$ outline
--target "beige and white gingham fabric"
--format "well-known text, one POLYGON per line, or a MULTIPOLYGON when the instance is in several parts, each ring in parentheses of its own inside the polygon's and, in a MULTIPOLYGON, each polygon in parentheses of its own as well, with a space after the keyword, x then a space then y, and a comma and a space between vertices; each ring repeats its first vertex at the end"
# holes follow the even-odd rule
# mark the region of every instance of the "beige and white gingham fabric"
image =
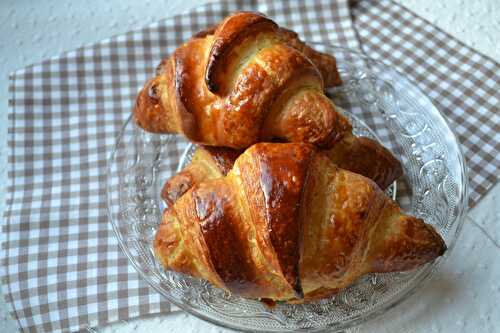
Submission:
POLYGON ((470 206, 475 205, 479 200, 500 178, 500 67, 498 63, 470 48, 418 16, 388 0, 358 1, 351 9, 355 29, 363 52, 373 58, 380 60, 406 74, 427 95, 446 118, 451 128, 461 142, 469 170, 470 194, 470 206))
POLYGON ((281 24, 298 31, 304 39, 326 42, 360 50, 397 68, 412 78, 446 116, 450 125, 462 142, 470 169, 471 204, 475 204, 499 178, 500 166, 500 65, 469 48, 407 10, 388 0, 376 1, 242 1, 215 3, 197 8, 188 13, 163 20, 141 30, 132 32, 72 51, 15 72, 10 77, 11 94, 9 120, 9 170, 8 194, 2 244, 4 292, 21 329, 28 332, 61 332, 76 331, 148 314, 170 311, 170 305, 143 281, 120 251, 107 217, 105 188, 106 162, 117 134, 131 110, 137 90, 152 73, 160 60, 195 32, 215 23, 234 10, 257 10, 268 14, 281 24))

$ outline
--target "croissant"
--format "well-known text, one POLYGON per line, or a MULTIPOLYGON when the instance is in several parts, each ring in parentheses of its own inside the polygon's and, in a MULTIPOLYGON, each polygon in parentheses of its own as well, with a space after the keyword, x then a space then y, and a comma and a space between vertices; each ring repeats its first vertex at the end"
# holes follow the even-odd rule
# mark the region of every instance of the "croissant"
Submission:
POLYGON ((136 123, 148 131, 160 133, 179 133, 185 135, 190 141, 207 145, 241 148, 246 148, 255 143, 276 138, 289 142, 307 142, 329 147, 351 132, 351 126, 345 117, 336 111, 334 105, 324 93, 324 86, 340 85, 341 81, 337 71, 335 57, 315 51, 300 41, 294 32, 281 28, 273 21, 257 13, 240 12, 229 16, 216 27, 198 34, 175 50, 170 57, 162 61, 157 70, 156 77, 148 82, 138 95, 134 109, 136 123))
POLYGON ((298 143, 259 143, 251 147, 238 157, 226 176, 200 182, 190 189, 165 211, 154 241, 155 253, 165 268, 207 280, 215 286, 245 297, 293 302, 303 302, 329 296, 351 284, 362 275, 373 272, 387 272, 411 270, 436 258, 444 253, 446 246, 439 234, 421 219, 404 214, 395 202, 386 197, 374 182, 365 177, 339 168, 321 151, 308 144, 298 143))

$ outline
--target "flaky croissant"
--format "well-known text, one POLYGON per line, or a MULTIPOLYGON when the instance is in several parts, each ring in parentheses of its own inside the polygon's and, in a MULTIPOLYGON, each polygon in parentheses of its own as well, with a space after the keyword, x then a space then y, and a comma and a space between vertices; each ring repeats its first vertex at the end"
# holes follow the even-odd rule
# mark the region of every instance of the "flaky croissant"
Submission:
POLYGON ((154 248, 157 256, 165 268, 208 280, 214 285, 245 297, 301 302, 328 296, 351 284, 362 275, 372 272, 386 272, 410 270, 430 261, 443 254, 446 248, 445 243, 436 231, 422 220, 403 213, 396 203, 386 197, 374 182, 360 175, 338 168, 322 152, 307 144, 260 143, 253 146, 240 155, 226 176, 201 182, 189 190, 165 211, 154 241, 154 248))
POLYGON ((151 132, 184 134, 190 141, 207 145, 241 148, 246 148, 255 143, 276 138, 289 142, 306 142, 329 147, 351 132, 351 126, 345 117, 336 111, 334 105, 324 93, 324 87, 341 84, 334 57, 315 51, 300 41, 295 33, 279 27, 271 20, 257 13, 240 12, 229 16, 215 28, 195 36, 175 50, 170 57, 162 61, 154 78, 147 83, 138 96, 134 110, 135 119, 138 125, 151 132))
POLYGON ((367 138, 359 138, 353 135, 351 124, 323 92, 324 82, 328 86, 340 84, 335 58, 315 51, 300 41, 295 33, 279 27, 271 20, 259 14, 246 12, 230 15, 216 27, 199 34, 177 49, 172 56, 162 62, 155 78, 147 83, 139 94, 134 111, 136 122, 146 130, 164 133, 182 133, 192 141, 208 145, 238 148, 245 148, 257 142, 275 140, 312 143, 325 148, 331 148, 327 154, 337 163, 349 163, 349 170, 362 174, 374 180, 383 189, 403 173, 400 163, 390 152, 378 143, 367 138))

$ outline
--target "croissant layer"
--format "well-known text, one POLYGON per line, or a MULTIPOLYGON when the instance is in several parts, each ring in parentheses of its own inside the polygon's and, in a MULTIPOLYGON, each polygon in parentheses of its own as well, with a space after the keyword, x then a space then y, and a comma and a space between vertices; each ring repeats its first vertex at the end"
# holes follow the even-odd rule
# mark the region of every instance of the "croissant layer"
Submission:
POLYGON ((237 158, 231 170, 226 174, 219 168, 217 177, 197 183, 165 210, 154 244, 156 254, 166 268, 208 280, 214 285, 246 297, 301 302, 328 296, 347 286, 363 275, 372 272, 385 272, 409 270, 431 261, 444 253, 446 245, 437 232, 423 220, 407 215, 368 178, 339 168, 322 152, 307 144, 294 144, 260 143, 251 147, 237 158))

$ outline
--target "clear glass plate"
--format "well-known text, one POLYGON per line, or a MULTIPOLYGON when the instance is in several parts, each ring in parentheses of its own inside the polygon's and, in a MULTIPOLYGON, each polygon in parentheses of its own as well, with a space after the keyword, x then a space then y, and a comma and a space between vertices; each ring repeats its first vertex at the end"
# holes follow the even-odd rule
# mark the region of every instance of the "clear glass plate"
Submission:
POLYGON ((357 134, 370 136, 380 141, 401 159, 405 174, 398 182, 398 191, 394 186, 389 190, 406 212, 422 218, 435 227, 448 245, 447 254, 435 261, 410 272, 367 275, 348 288, 331 298, 300 305, 279 304, 271 309, 259 301, 239 297, 213 287, 207 282, 177 273, 164 270, 155 258, 152 248, 152 241, 164 207, 159 195, 164 182, 190 160, 193 146, 178 135, 156 135, 144 132, 129 119, 120 134, 108 165, 107 186, 109 217, 121 247, 134 267, 153 287, 170 301, 187 312, 218 325, 240 330, 284 332, 293 331, 335 331, 354 326, 385 311, 410 296, 450 253, 463 223, 467 202, 467 185, 466 168, 460 147, 454 135, 439 112, 430 101, 416 86, 395 70, 355 52, 341 48, 315 44, 316 48, 336 56, 344 85, 327 92, 336 104, 347 111, 357 134))

